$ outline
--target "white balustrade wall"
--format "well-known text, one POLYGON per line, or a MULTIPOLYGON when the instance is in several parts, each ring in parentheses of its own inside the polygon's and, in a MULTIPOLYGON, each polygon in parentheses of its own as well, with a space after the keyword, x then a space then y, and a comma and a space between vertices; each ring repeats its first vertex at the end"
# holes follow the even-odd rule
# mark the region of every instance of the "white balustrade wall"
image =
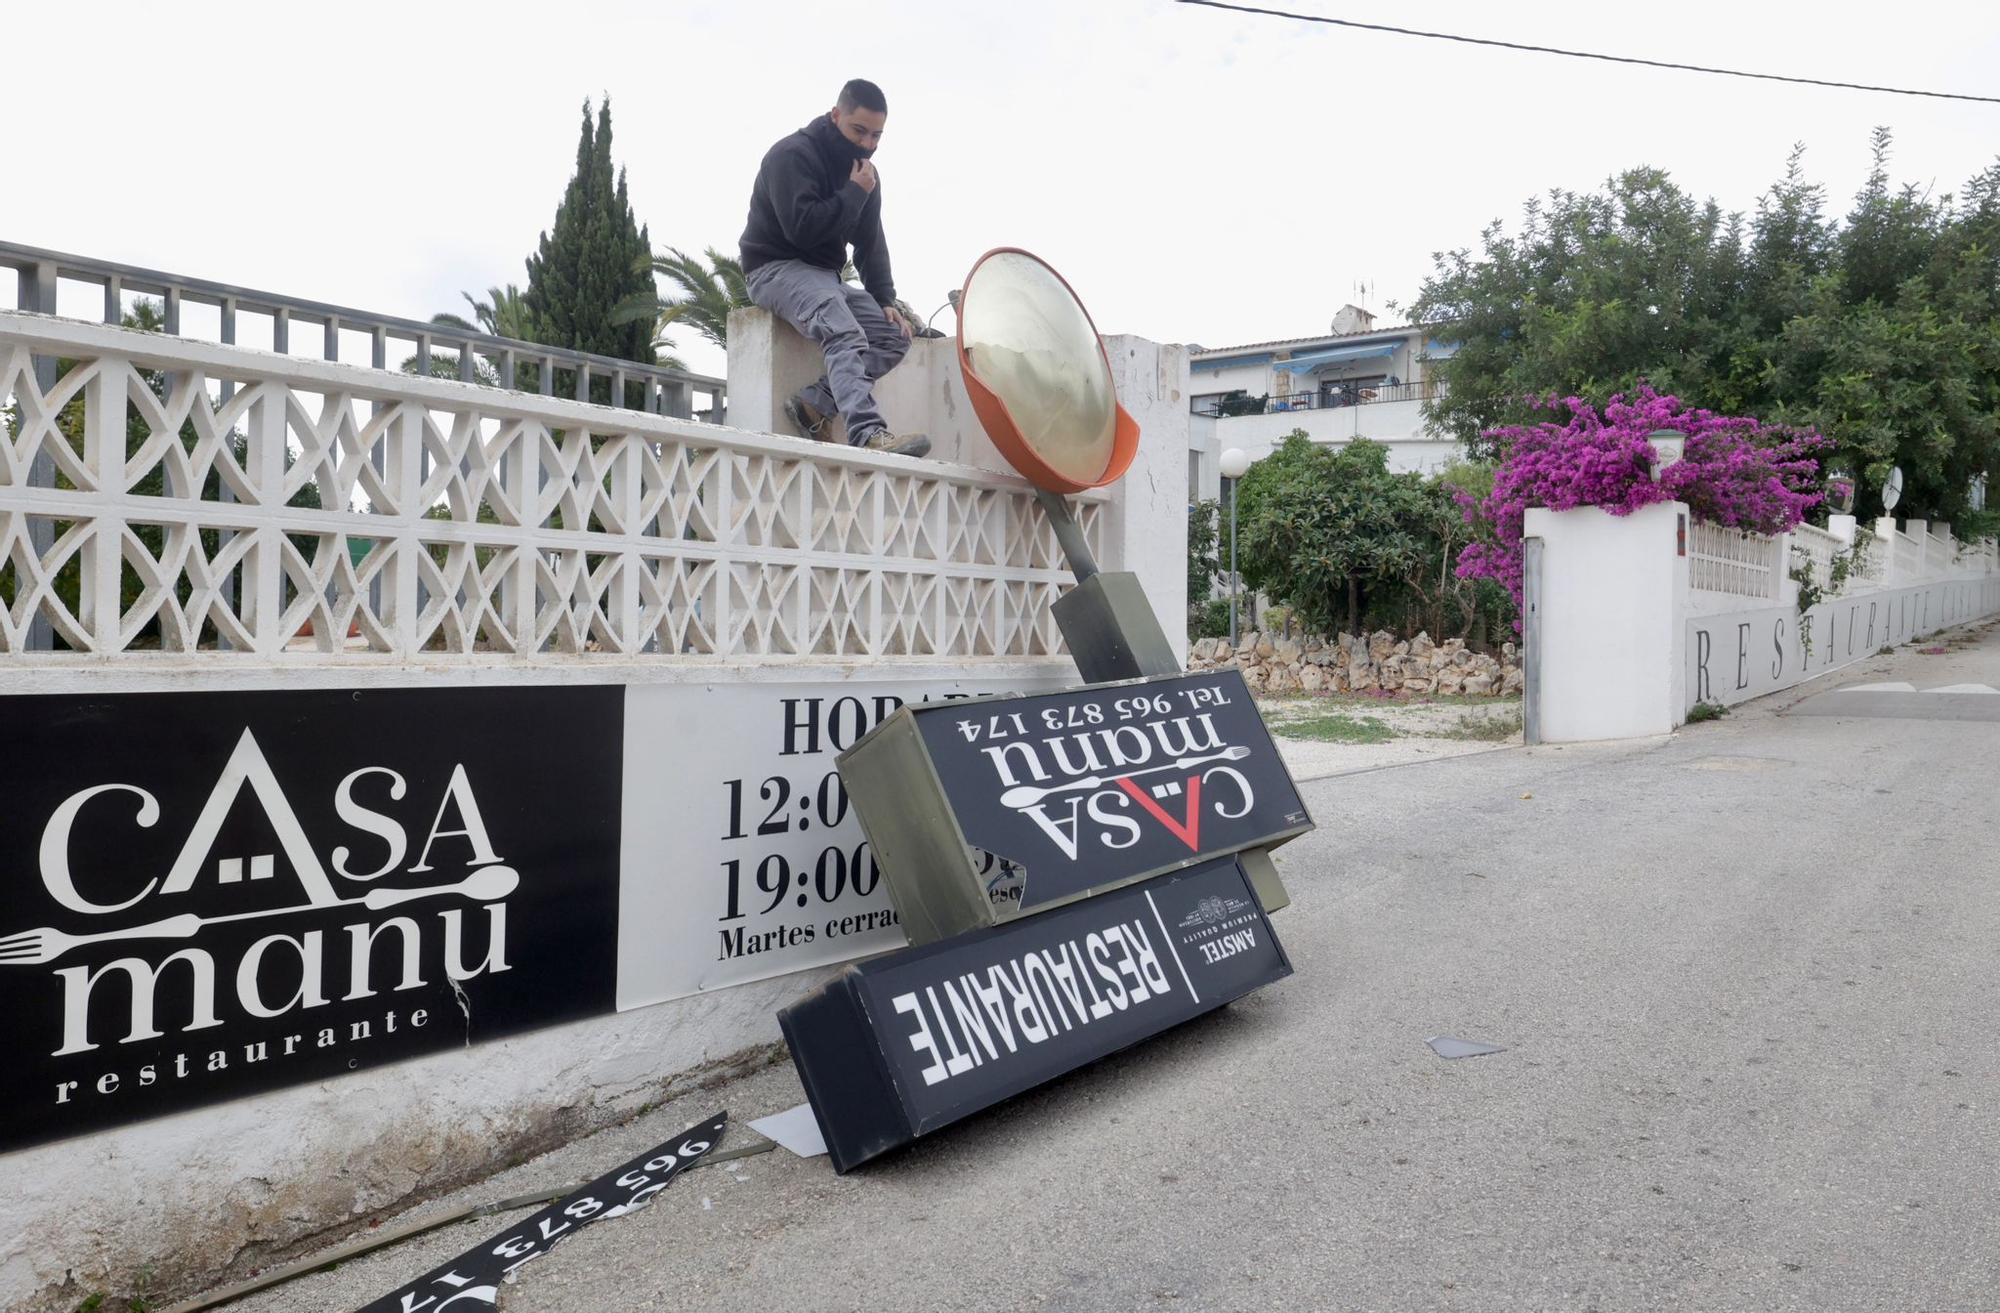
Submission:
POLYGON ((1959 543, 1946 526, 1884 518, 1863 532, 1851 516, 1833 515, 1826 530, 1808 526, 1775 537, 1693 522, 1686 505, 1666 502, 1620 518, 1595 508, 1528 511, 1526 536, 1542 540, 1539 588, 1532 585, 1527 643, 1539 649, 1539 682, 1530 691, 1529 725, 1542 742, 1561 742, 1664 734, 1681 724, 1696 703, 1728 705, 1799 683, 1896 644, 2000 612, 2000 547, 1993 542, 1959 543), (1813 587, 1801 612, 1801 577, 1813 587))
MULTIPOLYGON (((643 654, 1032 657, 1061 651, 1049 606, 1069 578, 1053 535, 1028 486, 1010 476, 446 381, 389 374, 32 315, 0 313, 0 398, 12 415, 0 448, 0 653, 24 653, 38 616, 68 653, 122 658, 158 651, 235 661, 279 659, 306 644, 325 657, 400 660, 488 654, 643 654), (72 362, 50 389, 38 386, 35 355, 72 362), (29 482, 37 456, 54 465, 56 488, 29 482)), ((1077 499, 1083 531, 1096 540, 1103 493, 1077 499)))
POLYGON ((1802 523, 1791 534, 1791 558, 1796 565, 1806 568, 1813 586, 1823 591, 1835 588, 1835 562, 1849 547, 1849 540, 1837 534, 1802 523))
POLYGON ((1786 574, 1783 544, 1775 539, 1707 523, 1692 523, 1688 537, 1690 585, 1698 591, 1726 594, 1735 597, 1777 598, 1786 574))

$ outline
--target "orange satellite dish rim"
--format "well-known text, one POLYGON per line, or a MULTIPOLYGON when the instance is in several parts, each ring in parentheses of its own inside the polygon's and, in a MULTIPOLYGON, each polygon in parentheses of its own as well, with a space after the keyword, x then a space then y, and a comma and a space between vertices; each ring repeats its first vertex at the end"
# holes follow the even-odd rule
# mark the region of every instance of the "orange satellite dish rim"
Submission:
POLYGON ((965 313, 975 275, 987 260, 1001 254, 1016 254, 1034 261, 1057 279, 1082 311, 1098 347, 1106 372, 1110 373, 1109 359, 1089 311, 1058 270, 1031 252, 1015 247, 1000 247, 987 251, 977 260, 962 285, 957 318, 956 349, 962 375, 972 406, 991 440, 1013 468, 1038 487, 1054 493, 1070 494, 1112 483, 1124 474, 1135 457, 1140 434, 1139 426, 1114 395, 1115 423, 1112 451, 1104 471, 1092 481, 1079 482, 1056 471, 1028 443, 1005 402, 982 383, 967 357, 964 336, 965 313))

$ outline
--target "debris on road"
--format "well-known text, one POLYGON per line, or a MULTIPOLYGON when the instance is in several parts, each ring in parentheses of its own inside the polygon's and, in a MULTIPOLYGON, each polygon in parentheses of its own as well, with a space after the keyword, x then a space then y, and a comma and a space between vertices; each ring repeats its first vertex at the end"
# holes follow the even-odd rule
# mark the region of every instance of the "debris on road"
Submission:
POLYGON ((1426 1041, 1429 1046, 1439 1057, 1447 1060, 1482 1056, 1506 1051, 1505 1047, 1493 1045, 1446 1036, 1434 1036, 1426 1041))
POLYGON ((581 1226, 641 1210, 683 1170, 702 1160, 722 1137, 728 1124, 726 1110, 559 1198, 539 1212, 394 1291, 364 1306, 358 1313, 405 1313, 437 1302, 497 1309, 499 1285, 512 1282, 519 1268, 545 1254, 581 1226))
POLYGON ((459 1221, 474 1220, 550 1201, 569 1192, 574 1186, 570 1184, 481 1204, 468 1204, 413 1219, 406 1219, 377 1229, 316 1255, 259 1273, 247 1281, 226 1286, 169 1306, 163 1313, 194 1313, 215 1308, 244 1296, 337 1265, 358 1256, 459 1221))
POLYGON ((823 1133, 808 1101, 785 1111, 749 1122, 749 1127, 801 1158, 824 1156, 828 1151, 823 1133))

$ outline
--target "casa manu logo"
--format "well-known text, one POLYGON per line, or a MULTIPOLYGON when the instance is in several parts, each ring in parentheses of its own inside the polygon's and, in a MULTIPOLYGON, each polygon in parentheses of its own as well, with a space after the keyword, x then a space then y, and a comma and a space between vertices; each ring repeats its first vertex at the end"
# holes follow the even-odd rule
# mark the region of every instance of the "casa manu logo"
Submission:
MULTIPOLYGON (((47 818, 39 838, 39 876, 49 899, 93 928, 78 932, 43 926, 0 935, 0 977, 48 966, 58 984, 62 1008, 52 1059, 161 1040, 173 1029, 190 1049, 124 1073, 110 1070, 81 1088, 109 1096, 122 1082, 140 1086, 343 1046, 430 1024, 428 1011, 388 1008, 395 995, 446 982, 471 1020, 461 981, 507 971, 507 901, 520 879, 495 848, 466 768, 457 763, 435 798, 415 798, 403 774, 384 765, 365 765, 341 778, 330 801, 343 830, 324 861, 251 731, 245 730, 164 874, 73 869, 75 839, 89 833, 93 850, 128 826, 122 852, 144 851, 148 832, 175 829, 154 793, 131 783, 102 783, 70 794, 47 818), (223 853, 225 826, 247 791, 265 821, 255 852, 223 853), (200 1033, 246 1022, 272 1034, 247 1045, 203 1046, 200 1033), (225 927, 288 918, 293 926, 249 940, 225 927), (280 854, 299 888, 296 900, 277 891, 280 854), (367 887, 393 873, 433 883, 367 887), (299 919, 335 913, 340 924, 301 928, 299 919), (348 1006, 382 996, 361 1021, 348 1006), (340 1024, 313 1023, 312 1013, 328 1007, 340 1024), (466 947, 475 936, 485 942, 469 962, 466 947)), ((79 1096, 79 1081, 61 1081, 54 1094, 59 1104, 79 1096)))
MULTIPOLYGON (((1250 778, 1234 765, 1253 755, 1249 746, 1228 743, 1209 712, 1132 723, 1093 727, 1087 715, 1100 709, 1092 704, 1045 711, 1045 717, 1064 710, 1083 723, 1072 732, 1016 739, 980 748, 1000 788, 999 803, 1031 820, 1072 863, 1099 847, 1119 852, 1140 843, 1148 825, 1156 825, 1192 852, 1202 852, 1201 831, 1206 816, 1235 821, 1252 813, 1258 799, 1250 778)), ((1027 727, 1020 713, 1002 713, 980 730, 995 738, 1027 727)))

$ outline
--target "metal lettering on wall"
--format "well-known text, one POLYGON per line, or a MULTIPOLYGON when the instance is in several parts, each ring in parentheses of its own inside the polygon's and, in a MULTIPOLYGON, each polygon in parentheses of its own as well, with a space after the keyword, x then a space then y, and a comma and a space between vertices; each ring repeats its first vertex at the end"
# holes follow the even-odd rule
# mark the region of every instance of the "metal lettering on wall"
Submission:
POLYGON ((1767 607, 1748 611, 1691 617, 1687 622, 1683 712, 1701 701, 1729 705, 1758 697, 1877 654, 1880 650, 2000 612, 2000 580, 1941 582, 1824 601, 1802 614, 1789 607, 1767 607))
POLYGON ((1310 817, 1238 671, 1228 670, 1080 689, 1014 700, 919 711, 917 724, 937 776, 969 844, 1017 863, 1027 872, 1022 907, 1040 905, 1210 856, 1290 838, 1311 828, 1310 817))
POLYGON ((0 840, 0 1126, 3 1150, 611 1011, 615 1007, 623 688, 595 687, 32 696, 6 699, 7 751, 0 755, 0 793, 10 818, 0 840))

